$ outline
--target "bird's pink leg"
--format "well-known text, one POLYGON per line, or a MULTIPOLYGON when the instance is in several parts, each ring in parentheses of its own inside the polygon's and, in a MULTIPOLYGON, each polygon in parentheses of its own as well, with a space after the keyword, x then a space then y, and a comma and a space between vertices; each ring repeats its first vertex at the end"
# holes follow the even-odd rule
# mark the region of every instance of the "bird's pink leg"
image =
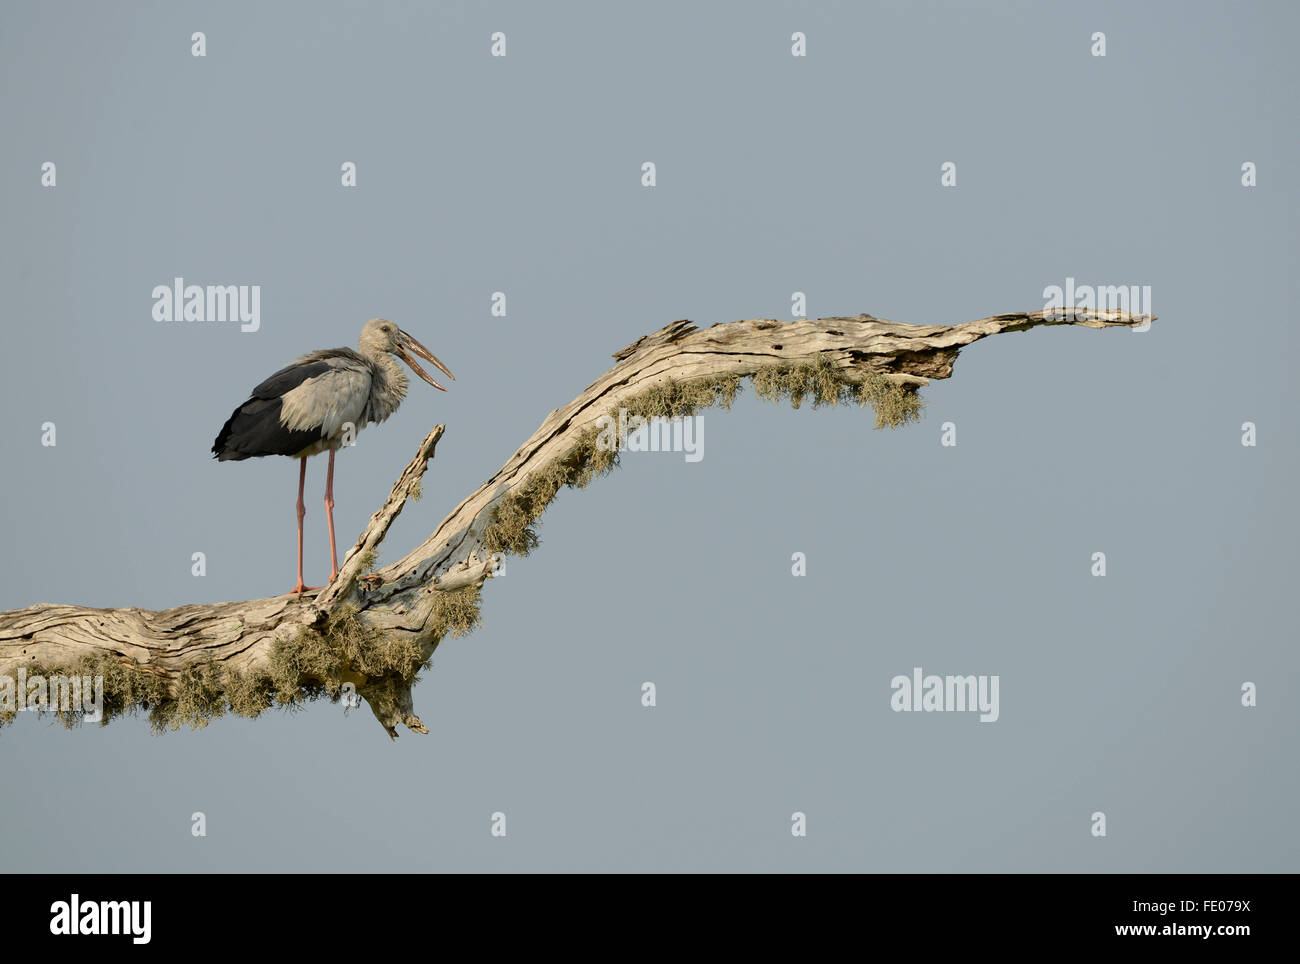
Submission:
POLYGON ((300 474, 298 496, 296 507, 298 529, 297 538, 297 582, 295 586, 289 593, 301 596, 303 592, 319 588, 305 586, 303 579, 303 520, 306 512, 304 500, 304 493, 306 466, 306 457, 300 459, 300 474))
POLYGON ((339 570, 337 560, 334 522, 332 512, 335 504, 333 496, 333 476, 336 451, 332 448, 329 452, 329 460, 327 474, 327 483, 325 493, 325 504, 327 511, 328 526, 332 567, 330 578, 331 584, 339 570))

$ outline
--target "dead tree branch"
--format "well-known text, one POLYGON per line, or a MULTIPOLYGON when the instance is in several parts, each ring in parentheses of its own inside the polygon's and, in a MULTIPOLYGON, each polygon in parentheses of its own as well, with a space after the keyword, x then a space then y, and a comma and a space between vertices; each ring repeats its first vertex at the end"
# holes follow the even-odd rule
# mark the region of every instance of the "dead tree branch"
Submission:
POLYGON ((685 320, 673 323, 614 354, 616 364, 564 407, 554 410, 496 473, 457 505, 428 538, 403 558, 367 575, 377 550, 408 498, 414 497, 445 426, 432 429, 346 557, 337 578, 313 599, 287 596, 149 611, 136 608, 94 609, 48 603, 0 614, 0 679, 54 672, 103 674, 108 714, 146 708, 156 725, 200 724, 227 711, 255 716, 268 706, 357 690, 391 736, 400 722, 416 732, 428 732, 412 710, 411 684, 443 637, 470 632, 478 622, 478 593, 502 553, 527 553, 536 543, 536 519, 562 486, 583 486, 615 465, 618 454, 599 445, 597 420, 622 408, 645 417, 687 415, 713 404, 728 405, 746 376, 760 396, 824 404, 853 401, 874 406, 877 425, 901 425, 919 416, 918 388, 937 378, 947 378, 961 348, 989 335, 1063 323, 1095 328, 1144 325, 1154 318, 1115 311, 1077 311, 1065 317, 1039 311, 1001 315, 952 326, 911 326, 863 316, 799 321, 745 320, 698 329, 685 320))

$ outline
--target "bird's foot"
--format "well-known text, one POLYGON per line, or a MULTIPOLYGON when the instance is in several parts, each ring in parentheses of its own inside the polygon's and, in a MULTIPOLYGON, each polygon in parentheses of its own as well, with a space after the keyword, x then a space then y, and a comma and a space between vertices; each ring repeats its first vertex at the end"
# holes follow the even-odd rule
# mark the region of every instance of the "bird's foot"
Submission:
POLYGON ((301 598, 304 593, 316 592, 325 587, 312 587, 304 585, 300 580, 295 587, 289 591, 286 595, 297 595, 301 598))

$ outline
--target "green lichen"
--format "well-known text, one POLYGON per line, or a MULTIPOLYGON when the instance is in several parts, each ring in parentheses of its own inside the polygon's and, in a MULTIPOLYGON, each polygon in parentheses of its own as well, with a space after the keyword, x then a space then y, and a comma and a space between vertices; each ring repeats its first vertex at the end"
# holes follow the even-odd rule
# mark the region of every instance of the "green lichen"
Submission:
POLYGON ((362 574, 373 571, 375 569, 379 559, 380 551, 378 547, 372 547, 362 551, 358 557, 359 569, 356 571, 362 574))
MULTIPOLYGON (((774 365, 762 368, 752 378, 757 396, 768 401, 789 400, 796 410, 810 397, 814 408, 842 403, 873 406, 876 428, 897 427, 919 420, 923 404, 915 390, 898 384, 878 373, 836 368, 826 356, 819 354, 814 362, 787 366, 774 365)), ((618 452, 597 446, 598 432, 593 429, 583 432, 566 453, 536 470, 494 508, 481 538, 487 551, 526 556, 540 545, 537 527, 541 515, 563 487, 585 488, 592 479, 607 473, 618 464, 618 452)), ((619 403, 627 415, 647 418, 688 416, 718 404, 729 410, 741 387, 741 375, 681 381, 667 380, 619 403)), ((618 409, 610 410, 609 417, 618 419, 618 409)))
MULTIPOLYGON (((103 724, 119 716, 146 713, 154 730, 163 731, 186 727, 199 729, 228 713, 253 718, 274 706, 291 710, 323 697, 338 700, 344 683, 351 682, 361 690, 375 680, 414 680, 427 663, 429 653, 445 636, 463 637, 480 624, 479 587, 474 586, 435 594, 429 619, 421 634, 381 632, 367 625, 358 609, 346 608, 321 630, 303 628, 292 639, 277 641, 265 666, 243 671, 210 661, 190 665, 173 684, 142 666, 102 655, 86 656, 67 666, 25 665, 26 675, 103 676, 103 724)), ((83 721, 80 711, 46 710, 70 728, 83 721)), ((12 722, 17 713, 0 710, 0 724, 12 722)))
POLYGON ((836 368, 825 355, 819 354, 813 362, 782 367, 774 366, 762 369, 753 378, 755 390, 759 397, 769 401, 789 400, 795 409, 800 408, 805 399, 812 398, 813 408, 844 403, 856 403, 860 406, 870 405, 875 412, 875 428, 898 427, 919 420, 923 403, 914 389, 903 386, 877 372, 836 368))

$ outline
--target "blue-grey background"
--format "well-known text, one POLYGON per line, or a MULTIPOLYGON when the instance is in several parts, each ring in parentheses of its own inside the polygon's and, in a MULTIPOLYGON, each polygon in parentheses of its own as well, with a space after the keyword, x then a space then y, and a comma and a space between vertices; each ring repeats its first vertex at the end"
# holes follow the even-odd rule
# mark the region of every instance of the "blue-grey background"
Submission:
MULTIPOLYGON (((367 317, 393 318, 440 354, 458 378, 445 396, 416 381, 400 413, 340 455, 336 490, 341 544, 350 544, 432 423, 449 426, 423 491, 388 537, 385 559, 401 556, 633 339, 674 319, 789 318, 791 292, 806 291, 810 317, 862 313, 928 325, 1040 307, 1048 284, 1151 284, 1158 321, 1148 333, 1059 328, 989 338, 962 353, 953 378, 927 388, 923 423, 874 432, 869 411, 785 409, 753 399, 705 416, 705 460, 636 455, 585 493, 564 493, 544 518, 542 548, 485 588, 483 628, 441 647, 415 698, 431 734, 388 742, 368 711, 328 704, 156 737, 142 718, 72 732, 25 715, 0 733, 0 864, 13 871, 469 870, 1297 871, 1296 433, 1297 6, 1288 3, 704 4, 24 3, 0 11, 0 282, 3 286, 0 610, 46 601, 152 607, 273 595, 293 583, 296 465, 285 458, 218 465, 207 450, 226 416, 261 378, 308 349, 353 343, 367 317), (1001 719, 891 712, 889 682, 910 670, 1001 675, 1001 719), (193 284, 262 284, 262 329, 152 321, 151 289, 178 276, 193 284), (939 186, 942 162, 958 163, 958 187, 939 186), (356 189, 339 186, 343 161, 359 165, 356 189), (1239 705, 1245 680, 1259 684, 1258 708, 1239 705), (490 316, 492 291, 507 292, 508 317, 490 316), (1240 186, 1242 162, 1258 164, 1259 187, 1240 186), (488 56, 496 30, 508 34, 508 57, 488 56), (808 57, 790 56, 792 32, 808 34, 808 57), (57 163, 57 188, 40 187, 42 162, 57 163), (1094 551, 1107 552, 1109 576, 1089 575, 1094 551), (640 706, 644 680, 658 684, 658 707, 640 706), (207 813, 207 838, 190 836, 192 812, 207 813), (639 185, 645 160, 658 164, 658 187, 639 185), (1245 420, 1258 423, 1258 447, 1239 444, 1245 420), (494 810, 508 816, 506 839, 488 833, 494 810), (952 420, 959 446, 940 447, 940 424, 952 420), (793 811, 807 813, 808 837, 791 837, 793 811), (1106 32, 1108 56, 1090 56, 1092 32, 1106 32), (206 32, 207 57, 190 56, 192 32, 206 32), (1107 813, 1107 838, 1089 834, 1095 810, 1107 813), (791 577, 793 552, 807 553, 807 578, 791 577), (40 446, 44 421, 57 423, 57 447, 40 446), (207 577, 190 576, 194 551, 207 553, 207 577)), ((327 575, 322 458, 308 474, 307 579, 327 575)))

